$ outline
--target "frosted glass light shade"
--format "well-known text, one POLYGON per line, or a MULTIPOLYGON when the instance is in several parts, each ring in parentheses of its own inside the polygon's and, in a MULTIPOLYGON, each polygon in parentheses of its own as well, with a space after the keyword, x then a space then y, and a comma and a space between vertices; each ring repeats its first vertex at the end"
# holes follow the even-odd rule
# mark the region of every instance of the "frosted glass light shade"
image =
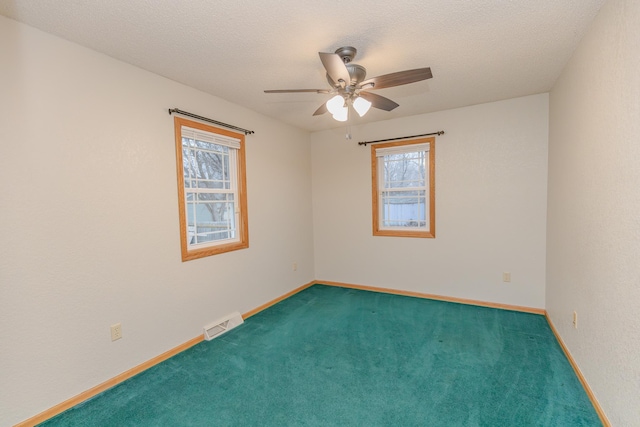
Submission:
POLYGON ((345 107, 343 107, 335 113, 333 114, 333 118, 338 121, 345 122, 348 118, 348 109, 345 105, 345 107))
POLYGON ((361 117, 365 115, 369 110, 372 104, 367 100, 361 97, 357 97, 354 101, 353 103, 353 107, 359 115, 361 117))
POLYGON ((328 111, 332 114, 334 115, 339 114, 342 109, 344 106, 345 102, 344 98, 340 95, 337 95, 332 98, 326 102, 326 106, 328 111))

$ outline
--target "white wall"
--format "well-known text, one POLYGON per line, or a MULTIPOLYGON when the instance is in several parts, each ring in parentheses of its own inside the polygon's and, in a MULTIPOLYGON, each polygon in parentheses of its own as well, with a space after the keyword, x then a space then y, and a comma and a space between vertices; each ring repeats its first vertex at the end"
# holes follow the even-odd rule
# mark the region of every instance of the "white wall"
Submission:
POLYGON ((353 129, 353 141, 345 141, 345 129, 312 133, 312 148, 314 237, 317 279, 391 288, 538 308, 544 308, 546 204, 548 123, 548 95, 543 94, 370 124, 353 129), (436 239, 425 239, 372 236, 370 147, 358 146, 356 141, 373 140, 431 132, 443 130, 447 133, 436 138, 436 239), (511 272, 512 280, 509 284, 501 282, 504 271, 511 272))
POLYGON ((0 365, 0 426, 11 425, 36 414, 202 333, 201 326, 234 310, 245 312, 314 279, 313 261, 309 135, 235 105, 17 23, 0 16, 0 365), (250 248, 182 264, 180 255, 173 122, 166 109, 177 107, 257 131, 246 138, 250 248), (111 343, 109 325, 122 321, 124 339, 111 343), (293 262, 298 262, 298 271, 292 272, 293 262))
POLYGON ((550 93, 550 124, 546 306, 553 321, 613 425, 630 426, 640 423, 640 319, 637 309, 640 298, 640 54, 640 3, 636 0, 613 0, 605 4, 550 93), (572 312, 578 311, 578 330, 572 327, 572 312))

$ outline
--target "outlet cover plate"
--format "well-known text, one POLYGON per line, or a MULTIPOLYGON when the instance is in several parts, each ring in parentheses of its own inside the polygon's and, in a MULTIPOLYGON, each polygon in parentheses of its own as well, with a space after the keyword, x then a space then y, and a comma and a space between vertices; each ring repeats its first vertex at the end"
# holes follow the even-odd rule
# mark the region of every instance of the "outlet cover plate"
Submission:
POLYGON ((121 323, 116 323, 118 324, 111 325, 111 340, 114 341, 118 340, 122 338, 122 328, 121 323))

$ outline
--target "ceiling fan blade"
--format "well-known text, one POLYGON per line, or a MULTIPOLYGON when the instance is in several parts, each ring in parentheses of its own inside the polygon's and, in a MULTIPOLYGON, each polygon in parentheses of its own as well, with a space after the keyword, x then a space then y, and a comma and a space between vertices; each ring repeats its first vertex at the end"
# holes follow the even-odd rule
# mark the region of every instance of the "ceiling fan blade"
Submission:
POLYGON ((347 69, 343 61, 340 56, 334 53, 327 53, 319 52, 320 59, 329 76, 335 83, 339 83, 339 80, 343 80, 347 86, 350 84, 351 78, 347 69))
POLYGON ((372 103, 373 107, 387 111, 391 111, 400 105, 385 97, 372 93, 363 91, 359 93, 359 96, 372 103))
POLYGON ((432 78, 432 73, 429 67, 423 68, 397 72, 375 77, 364 81, 358 86, 364 89, 379 89, 397 86, 416 82, 432 78), (365 87, 372 84, 372 87, 365 87))
POLYGON ((264 93, 300 93, 307 92, 323 94, 330 93, 330 90, 312 89, 285 89, 283 90, 264 90, 264 93))
POLYGON ((313 113, 313 116, 316 116, 321 115, 327 112, 328 112, 326 105, 326 103, 322 103, 320 107, 313 113))

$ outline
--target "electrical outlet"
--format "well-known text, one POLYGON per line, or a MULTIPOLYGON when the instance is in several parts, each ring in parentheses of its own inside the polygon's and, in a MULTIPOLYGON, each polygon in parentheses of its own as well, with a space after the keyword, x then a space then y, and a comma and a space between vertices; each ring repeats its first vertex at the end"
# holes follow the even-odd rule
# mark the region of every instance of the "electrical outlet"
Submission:
POLYGON ((573 314, 573 325, 576 330, 578 327, 578 316, 576 311, 574 311, 573 314))
POLYGON ((114 341, 122 338, 122 328, 121 323, 116 323, 118 324, 111 325, 111 340, 114 341))
POLYGON ((297 271, 297 262, 294 262, 292 265, 292 267, 293 271, 297 271))
POLYGON ((511 276, 510 272, 503 272, 503 282, 511 282, 511 276))

